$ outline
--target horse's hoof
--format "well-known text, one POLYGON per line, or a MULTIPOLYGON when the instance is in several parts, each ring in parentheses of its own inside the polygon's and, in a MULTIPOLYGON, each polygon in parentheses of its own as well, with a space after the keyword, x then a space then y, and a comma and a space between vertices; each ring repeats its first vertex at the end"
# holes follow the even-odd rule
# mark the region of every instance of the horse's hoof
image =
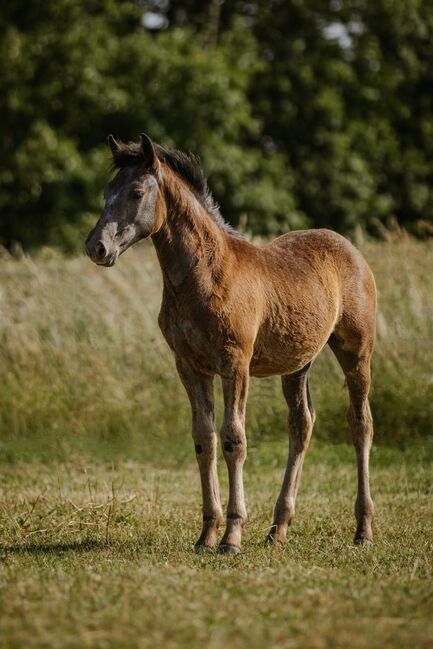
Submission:
POLYGON ((358 546, 364 546, 369 547, 367 546, 372 546, 373 543, 371 539, 360 537, 362 538, 355 538, 354 540, 354 544, 358 546))
POLYGON ((214 550, 214 546, 201 543, 197 543, 194 545, 194 549, 196 553, 208 553, 213 551, 214 550))
POLYGON ((229 544, 220 544, 218 549, 218 553, 221 554, 229 554, 236 555, 240 553, 241 549, 237 546, 236 546, 229 544))

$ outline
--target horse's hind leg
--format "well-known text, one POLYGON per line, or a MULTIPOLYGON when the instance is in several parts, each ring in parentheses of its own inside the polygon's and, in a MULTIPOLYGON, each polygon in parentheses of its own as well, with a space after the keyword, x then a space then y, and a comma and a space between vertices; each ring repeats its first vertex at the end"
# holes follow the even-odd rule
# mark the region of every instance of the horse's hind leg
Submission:
POLYGON ((359 345, 359 352, 351 351, 346 348, 343 338, 332 336, 329 343, 341 366, 345 375, 348 389, 350 402, 347 417, 357 457, 358 481, 358 487, 355 511, 357 526, 354 542, 358 544, 370 544, 373 538, 372 525, 374 514, 374 505, 370 494, 369 477, 369 457, 373 435, 373 425, 368 396, 371 379, 370 365, 372 349, 372 345, 363 346, 359 345))
POLYGON ((315 416, 309 393, 307 373, 309 366, 292 375, 282 376, 282 383, 284 395, 289 408, 288 424, 289 436, 289 455, 281 490, 274 511, 274 521, 268 536, 268 542, 284 542, 286 537, 288 527, 293 519, 295 511, 295 503, 300 481, 305 454, 311 437, 315 416))

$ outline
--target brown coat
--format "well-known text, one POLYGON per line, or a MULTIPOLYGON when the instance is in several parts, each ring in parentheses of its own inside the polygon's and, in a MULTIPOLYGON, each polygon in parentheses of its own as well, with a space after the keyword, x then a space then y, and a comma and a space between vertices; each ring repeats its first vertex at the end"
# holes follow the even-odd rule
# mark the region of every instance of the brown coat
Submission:
POLYGON ((229 475, 229 495, 226 530, 219 549, 223 552, 239 552, 246 515, 242 474, 246 454, 245 413, 249 376, 282 375, 283 392, 289 407, 289 429, 290 447, 287 467, 268 540, 283 541, 293 516, 305 452, 309 442, 315 417, 308 389, 308 368, 328 342, 345 372, 350 401, 348 419, 357 454, 358 482, 356 543, 371 543, 374 508, 369 491, 368 460, 373 431, 368 398, 370 383, 370 363, 375 339, 376 293, 373 276, 364 259, 349 241, 328 229, 290 232, 261 247, 247 241, 225 224, 209 192, 201 168, 193 157, 155 145, 144 135, 140 145, 123 145, 110 138, 114 162, 121 169, 107 188, 105 211, 85 242, 90 257, 97 263, 113 266, 118 256, 138 239, 151 235, 160 262, 164 285, 159 325, 176 358, 176 366, 191 402, 195 448, 201 476, 203 499, 203 529, 197 545, 214 546, 222 516, 216 465, 216 440, 213 397, 213 376, 221 376, 225 406, 221 437, 229 475))

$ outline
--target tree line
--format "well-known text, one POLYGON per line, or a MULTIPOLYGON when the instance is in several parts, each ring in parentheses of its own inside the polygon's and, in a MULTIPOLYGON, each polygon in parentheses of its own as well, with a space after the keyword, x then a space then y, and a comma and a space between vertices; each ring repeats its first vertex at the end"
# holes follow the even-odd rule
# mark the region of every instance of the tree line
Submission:
POLYGON ((102 189, 111 170, 105 139, 111 131, 120 139, 133 140, 144 130, 157 142, 199 154, 225 219, 256 234, 274 235, 292 228, 327 226, 347 234, 358 226, 373 234, 392 219, 418 236, 433 232, 433 4, 431 0, 243 0, 178 1, 108 0, 11 0, 0 8, 0 56, 2 72, 0 79, 0 241, 8 247, 17 241, 28 250, 46 243, 72 251, 82 246, 82 236, 102 207, 102 189))

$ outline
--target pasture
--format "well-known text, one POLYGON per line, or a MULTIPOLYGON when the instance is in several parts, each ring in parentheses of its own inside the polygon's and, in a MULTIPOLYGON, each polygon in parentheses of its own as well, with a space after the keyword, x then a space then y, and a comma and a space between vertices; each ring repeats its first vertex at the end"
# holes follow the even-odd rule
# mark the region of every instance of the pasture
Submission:
MULTIPOLYGON (((379 293, 378 342, 373 368, 372 405, 376 434, 371 460, 371 486, 376 508, 375 545, 359 549, 352 545, 356 468, 345 420, 347 397, 339 367, 326 349, 311 371, 311 388, 317 419, 299 493, 296 517, 285 547, 270 549, 263 544, 286 460, 286 409, 278 380, 252 380, 247 416, 248 456, 244 471, 249 519, 241 555, 234 557, 192 551, 200 525, 200 488, 190 432, 189 407, 156 321, 161 294, 161 279, 151 244, 145 242, 122 258, 115 269, 99 269, 82 257, 66 258, 48 248, 34 258, 11 259, 5 252, 0 263, 0 647, 31 647, 258 647, 430 647, 433 634, 433 473, 432 290, 433 244, 404 239, 361 246, 375 274, 379 293)), ((225 465, 219 457, 223 500, 227 491, 225 465)))

